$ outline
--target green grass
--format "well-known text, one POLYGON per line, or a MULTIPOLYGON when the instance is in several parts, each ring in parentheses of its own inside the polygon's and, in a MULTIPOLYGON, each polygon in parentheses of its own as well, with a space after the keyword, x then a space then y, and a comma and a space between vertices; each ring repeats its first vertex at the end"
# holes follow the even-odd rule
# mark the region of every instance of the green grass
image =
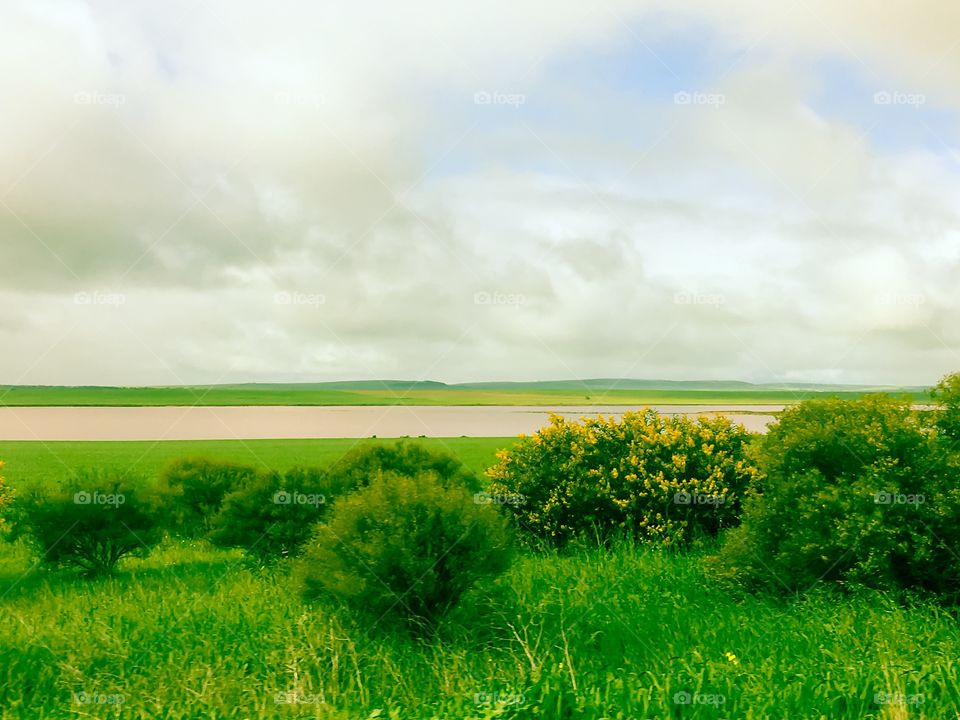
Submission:
MULTIPOLYGON (((621 389, 592 385, 577 388, 575 384, 509 384, 489 386, 446 386, 436 383, 328 383, 324 384, 279 384, 144 388, 0 386, 0 406, 195 406, 303 405, 308 406, 353 405, 414 405, 437 406, 512 405, 585 405, 712 404, 731 405, 754 404, 789 404, 813 397, 828 395, 848 399, 858 398, 873 388, 851 389, 845 387, 815 386, 780 388, 748 385, 744 388, 729 388, 723 383, 717 387, 673 385, 659 389, 642 387, 621 389)), ((907 396, 918 402, 929 400, 926 391, 918 388, 888 388, 888 392, 907 396)))
POLYGON ((431 640, 417 641, 325 603, 307 605, 299 599, 283 567, 270 571, 251 570, 233 553, 210 550, 206 545, 168 544, 144 560, 126 560, 116 578, 91 583, 67 574, 32 568, 32 559, 20 545, 0 549, 0 718, 122 717, 115 707, 76 704, 75 696, 123 696, 123 718, 398 718, 753 718, 948 718, 960 712, 960 630, 954 618, 927 604, 905 609, 876 594, 845 598, 819 593, 788 601, 730 595, 704 576, 701 557, 640 551, 629 547, 565 558, 525 556, 502 579, 474 590, 431 640), (910 705, 876 703, 879 692, 915 701, 910 705), (516 704, 477 704, 497 693, 516 704), (277 704, 291 692, 308 703, 277 704), (692 696, 709 703, 677 703, 692 696))
MULTIPOLYGON (((154 477, 164 464, 174 458, 197 455, 249 464, 263 469, 284 470, 294 466, 324 466, 336 460, 353 447, 366 443, 390 443, 394 440, 315 439, 310 440, 150 441, 137 442, 117 441, 77 442, 0 441, 0 459, 6 463, 3 473, 13 488, 60 479, 80 469, 118 470, 136 477, 154 477)), ((417 442, 430 449, 449 452, 458 457, 467 467, 480 474, 493 463, 496 450, 511 445, 511 438, 416 438, 417 442)))

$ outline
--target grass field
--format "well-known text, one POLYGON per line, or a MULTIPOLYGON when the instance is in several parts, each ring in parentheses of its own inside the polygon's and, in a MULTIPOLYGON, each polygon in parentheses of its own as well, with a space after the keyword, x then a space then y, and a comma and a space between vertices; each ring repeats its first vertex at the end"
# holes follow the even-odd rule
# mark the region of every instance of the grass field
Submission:
MULTIPOLYGON (((702 404, 741 405, 748 404, 789 404, 825 394, 852 400, 875 388, 850 388, 846 386, 814 386, 769 387, 756 385, 716 383, 663 384, 659 387, 647 387, 635 380, 635 387, 623 387, 613 382, 606 384, 549 383, 449 386, 436 383, 355 383, 234 385, 150 388, 0 386, 0 406, 194 406, 305 405, 613 405, 702 404)), ((926 390, 919 388, 888 388, 884 390, 906 396, 918 402, 928 400, 926 390)))
MULTIPOLYGON (((337 459, 352 448, 364 443, 395 442, 386 440, 318 439, 314 440, 291 440, 120 442, 80 442, 0 441, 0 459, 6 463, 3 472, 12 488, 22 487, 28 484, 59 479, 77 469, 117 469, 135 476, 153 477, 166 462, 173 458, 195 455, 244 463, 265 469, 284 470, 294 466, 323 466, 337 459)), ((511 438, 416 438, 417 442, 429 448, 453 453, 468 467, 480 474, 493 463, 496 450, 510 445, 511 438)))
POLYGON ((815 593, 797 601, 731 596, 704 577, 700 555, 663 554, 629 548, 570 557, 524 557, 498 582, 476 589, 431 640, 417 641, 370 619, 353 616, 330 604, 306 605, 298 598, 284 569, 265 571, 248 568, 235 554, 198 545, 169 544, 144 560, 128 560, 114 579, 92 582, 32 568, 32 559, 18 547, 4 548, 0 570, 0 718, 279 718, 729 718, 763 720, 774 718, 950 718, 960 712, 960 630, 954 618, 924 604, 906 610, 878 595, 847 598, 815 593))

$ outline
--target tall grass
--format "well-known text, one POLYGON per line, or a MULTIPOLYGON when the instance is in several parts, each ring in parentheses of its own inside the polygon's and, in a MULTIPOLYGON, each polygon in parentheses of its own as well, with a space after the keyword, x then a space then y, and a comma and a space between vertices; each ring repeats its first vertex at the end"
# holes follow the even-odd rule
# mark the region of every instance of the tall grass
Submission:
POLYGON ((846 598, 823 592, 788 601, 729 594, 703 575, 701 555, 649 552, 629 546, 565 557, 525 556, 500 580, 473 591, 430 640, 417 640, 383 623, 363 624, 342 607, 301 602, 284 567, 266 571, 250 567, 237 553, 213 550, 203 543, 168 543, 145 560, 126 560, 115 578, 91 582, 32 566, 32 557, 21 545, 0 545, 0 718, 409 718, 948 718, 960 711, 960 631, 954 618, 930 605, 903 608, 879 593, 846 598))

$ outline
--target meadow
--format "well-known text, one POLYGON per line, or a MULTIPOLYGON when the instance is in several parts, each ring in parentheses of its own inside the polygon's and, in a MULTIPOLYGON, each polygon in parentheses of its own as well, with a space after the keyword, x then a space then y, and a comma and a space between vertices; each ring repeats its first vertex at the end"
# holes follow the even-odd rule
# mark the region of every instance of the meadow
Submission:
MULTIPOLYGON (((619 540, 606 547, 575 545, 564 552, 521 550, 507 572, 476 584, 430 634, 409 633, 389 614, 374 619, 332 598, 307 600, 297 589, 295 564, 285 561, 261 566, 239 550, 212 546, 208 541, 168 537, 146 557, 126 557, 113 575, 93 579, 38 563, 37 553, 22 540, 0 539, 0 718, 266 719, 270 718, 399 719, 582 718, 628 720, 639 718, 813 718, 940 719, 960 716, 960 630, 954 609, 930 598, 816 584, 797 594, 752 593, 718 580, 710 569, 719 541, 700 537, 683 551, 619 540)), ((148 481, 172 458, 203 455, 280 471, 299 465, 328 466, 352 448, 386 440, 343 440, 102 443, 2 442, 0 448, 8 481, 15 490, 56 481, 81 468, 115 469, 148 481)), ((496 450, 513 445, 512 438, 419 438, 415 442, 452 454, 477 474, 494 464, 496 450)))
POLYGON ((705 579, 700 555, 645 551, 625 545, 614 551, 524 558, 496 582, 476 588, 432 639, 412 639, 385 624, 358 624, 344 608, 303 603, 292 590, 284 569, 253 569, 236 554, 197 544, 169 543, 144 560, 128 560, 115 578, 93 582, 39 569, 20 547, 6 548, 0 568, 0 718, 124 717, 129 718, 595 718, 948 718, 960 711, 960 633, 955 618, 932 606, 902 607, 880 595, 841 598, 826 592, 783 601, 729 594, 705 579))

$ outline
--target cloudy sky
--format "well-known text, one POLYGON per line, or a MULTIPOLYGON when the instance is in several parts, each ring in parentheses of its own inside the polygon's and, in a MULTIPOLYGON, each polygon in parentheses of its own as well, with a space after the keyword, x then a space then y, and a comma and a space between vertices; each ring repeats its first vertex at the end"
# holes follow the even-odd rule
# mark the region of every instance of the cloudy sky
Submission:
POLYGON ((496 0, 473 4, 435 0, 405 2, 5 0, 0 18, 0 384, 158 384, 422 377, 447 381, 608 377, 927 384, 960 367, 960 7, 936 0, 761 2, 757 0, 496 0))

